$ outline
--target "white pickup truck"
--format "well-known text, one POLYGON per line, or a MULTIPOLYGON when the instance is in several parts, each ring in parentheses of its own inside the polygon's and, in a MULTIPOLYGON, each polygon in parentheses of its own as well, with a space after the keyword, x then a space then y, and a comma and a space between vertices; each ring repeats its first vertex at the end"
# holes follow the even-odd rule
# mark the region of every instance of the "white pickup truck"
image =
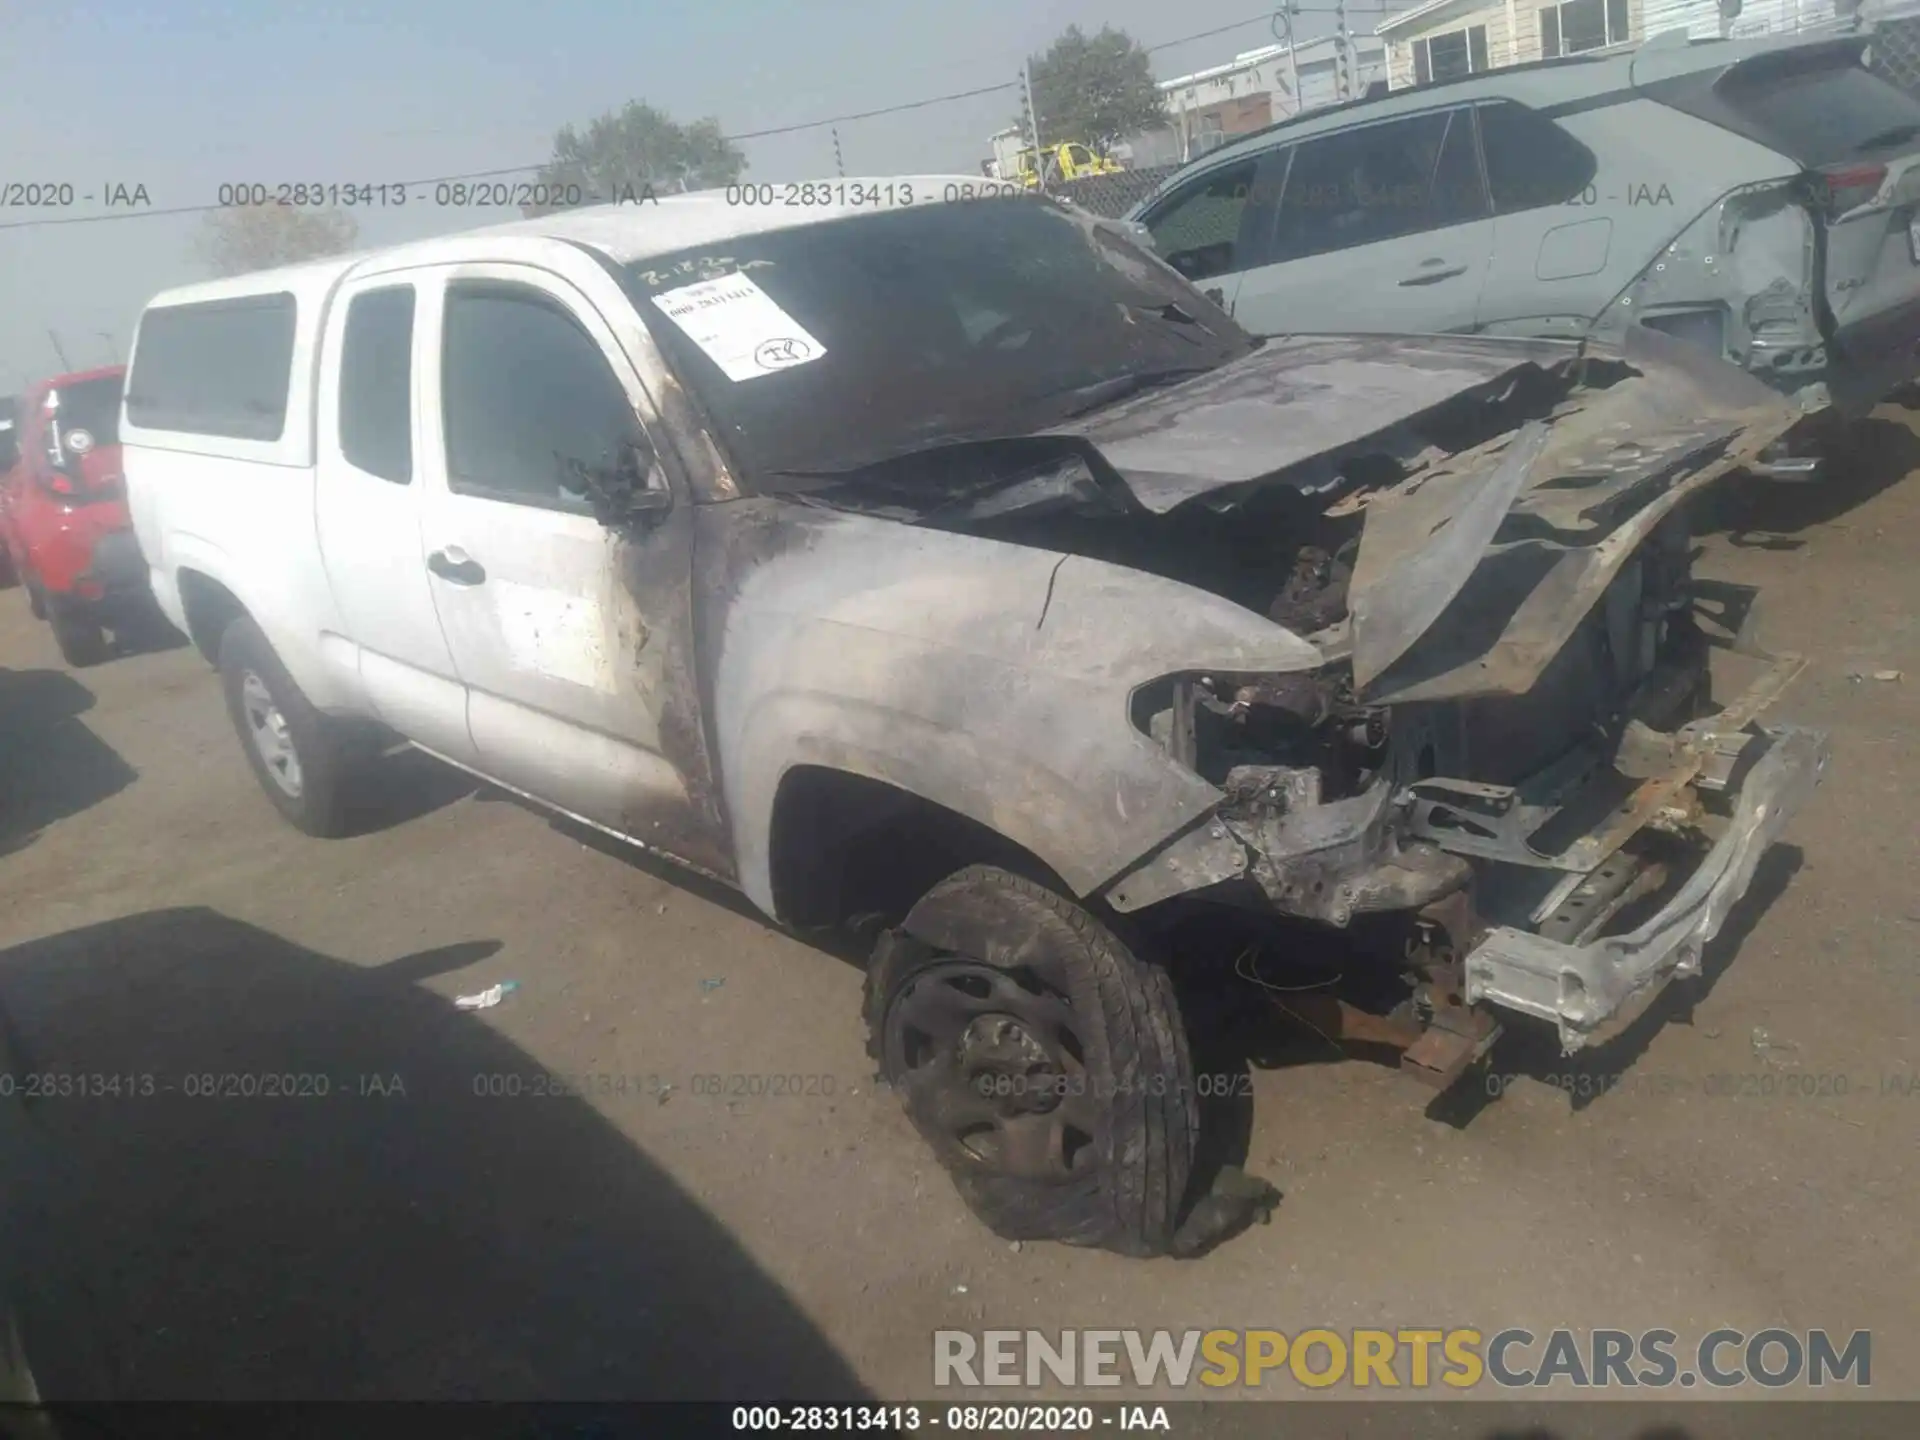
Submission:
POLYGON ((767 916, 796 928, 863 920, 877 934, 866 1007, 875 1058, 970 1203, 999 1233, 1150 1253, 1187 1249, 1226 1212, 1190 1193, 1200 1106, 1163 938, 1181 916, 1227 909, 1321 935, 1368 917, 1402 929, 1379 971, 1407 992, 1389 1009, 1329 995, 1331 1024, 1399 1048, 1409 1072, 1444 1087, 1486 1055, 1504 1021, 1549 1024, 1569 1051, 1605 1040, 1673 979, 1686 976, 1827 762, 1823 735, 1756 719, 1797 665, 1773 656, 1753 689, 1719 709, 1707 697, 1712 625, 1691 572, 1685 501, 1771 444, 1795 416, 1744 373, 1650 334, 1620 350, 1464 337, 1252 337, 1118 227, 975 179, 933 176, 701 194, 579 212, 168 292, 145 310, 134 343, 121 432, 134 522, 160 605, 218 667, 243 749, 280 813, 316 836, 352 828, 351 771, 393 734, 517 793, 738 886, 767 916))

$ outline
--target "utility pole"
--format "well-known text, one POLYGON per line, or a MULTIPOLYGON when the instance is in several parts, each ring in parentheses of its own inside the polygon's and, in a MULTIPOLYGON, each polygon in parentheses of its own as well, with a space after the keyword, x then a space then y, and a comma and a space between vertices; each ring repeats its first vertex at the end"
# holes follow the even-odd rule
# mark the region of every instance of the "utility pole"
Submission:
POLYGON ((1335 35, 1338 99, 1343 102, 1352 99, 1353 79, 1352 49, 1347 14, 1347 0, 1335 0, 1336 8, 1335 35))
POLYGON ((1293 18, 1299 11, 1298 0, 1287 0, 1272 16, 1271 27, 1274 36, 1285 44, 1287 55, 1293 114, 1298 115, 1304 108, 1304 100, 1300 88, 1300 80, 1293 27, 1293 18))
POLYGON ((63 372, 71 372, 73 368, 55 331, 50 326, 47 332, 62 366, 63 372))
POLYGON ((1041 153, 1039 120, 1034 103, 1031 82, 1031 60, 1023 64, 1022 75, 1025 115, 1029 139, 1034 158, 1035 174, 1039 190, 1044 194, 1046 187, 1046 175, 1041 153))
POLYGON ((841 143, 837 127, 836 125, 831 131, 834 151, 837 175, 841 178, 845 178, 845 171, 841 143))

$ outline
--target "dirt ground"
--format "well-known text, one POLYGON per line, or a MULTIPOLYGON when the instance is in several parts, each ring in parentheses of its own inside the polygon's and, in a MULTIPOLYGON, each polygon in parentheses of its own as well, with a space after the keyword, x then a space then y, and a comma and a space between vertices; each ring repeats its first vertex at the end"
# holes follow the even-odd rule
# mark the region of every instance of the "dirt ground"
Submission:
POLYGON ((1897 410, 1867 431, 1861 461, 1822 487, 1742 489, 1707 517, 1703 573, 1765 586, 1764 638, 1813 662, 1777 715, 1832 728, 1837 752, 1828 783, 1775 849, 1690 995, 1674 995, 1594 1068, 1617 1077, 1584 1101, 1554 1088, 1552 1047, 1509 1045, 1493 1069, 1528 1073, 1493 1102, 1432 1109, 1418 1084, 1295 1032, 1254 1073, 1245 1165, 1284 1192, 1273 1218, 1200 1260, 1147 1262, 995 1239, 973 1221, 889 1099, 875 1094, 858 1019, 860 976, 847 962, 771 929, 737 901, 468 786, 416 755, 388 762, 371 833, 339 842, 309 840, 278 822, 242 761, 211 672, 191 649, 131 655, 69 673, 17 590, 0 595, 0 985, 13 1071, 95 1076, 94 1091, 10 1104, 0 1135, 10 1293, 43 1390, 154 1398, 731 1396, 931 1394, 935 1328, 1505 1326, 1872 1330, 1874 1394, 1920 1397, 1920 1300, 1912 1199, 1920 1172, 1919 826, 1920 576, 1920 442, 1897 410), (205 1097, 196 1076, 283 1075, 293 1097, 205 1097), (498 1008, 466 1015, 452 997, 516 980, 498 1008), (544 1075, 587 1081, 591 1097, 536 1095, 544 1075))

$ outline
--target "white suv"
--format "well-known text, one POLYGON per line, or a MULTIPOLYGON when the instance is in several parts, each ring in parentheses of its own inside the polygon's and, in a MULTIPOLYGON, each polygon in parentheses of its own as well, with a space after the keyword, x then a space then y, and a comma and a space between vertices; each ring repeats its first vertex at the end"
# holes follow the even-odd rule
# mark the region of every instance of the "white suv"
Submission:
POLYGON ((1748 375, 1651 333, 1620 354, 1563 342, 1327 336, 1260 342, 1112 223, 974 179, 916 178, 703 194, 577 213, 194 287, 156 298, 137 328, 121 430, 134 520, 160 605, 218 665, 245 753, 283 816, 321 836, 350 826, 348 777, 379 735, 398 736, 509 789, 736 885, 768 916, 800 928, 866 918, 878 935, 867 995, 874 1056, 971 1204, 999 1233, 1148 1252, 1199 1247, 1267 1193, 1190 1196, 1199 1096, 1163 946, 1169 924, 1200 906, 1328 932, 1370 915, 1393 931, 1380 975, 1413 984, 1392 1014, 1340 1013, 1442 1087, 1487 1053, 1505 1015, 1545 1020, 1571 1049, 1601 1041, 1673 977, 1698 974, 1700 951, 1826 763, 1820 734, 1755 721, 1797 663, 1782 657, 1748 696, 1713 709, 1683 505, 1781 434, 1793 410, 1748 375))

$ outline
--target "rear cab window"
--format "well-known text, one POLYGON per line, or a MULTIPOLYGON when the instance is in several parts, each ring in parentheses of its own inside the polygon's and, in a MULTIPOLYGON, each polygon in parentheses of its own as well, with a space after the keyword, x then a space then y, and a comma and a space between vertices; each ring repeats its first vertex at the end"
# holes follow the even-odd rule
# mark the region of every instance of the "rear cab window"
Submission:
POLYGON ((296 301, 290 292, 278 292, 149 309, 141 320, 126 390, 126 417, 138 428, 256 441, 279 441, 285 428, 295 335, 296 301))
POLYGON ((400 485, 412 479, 412 346, 415 300, 414 287, 406 285, 361 292, 350 300, 344 327, 339 380, 339 440, 342 456, 357 469, 400 485))

